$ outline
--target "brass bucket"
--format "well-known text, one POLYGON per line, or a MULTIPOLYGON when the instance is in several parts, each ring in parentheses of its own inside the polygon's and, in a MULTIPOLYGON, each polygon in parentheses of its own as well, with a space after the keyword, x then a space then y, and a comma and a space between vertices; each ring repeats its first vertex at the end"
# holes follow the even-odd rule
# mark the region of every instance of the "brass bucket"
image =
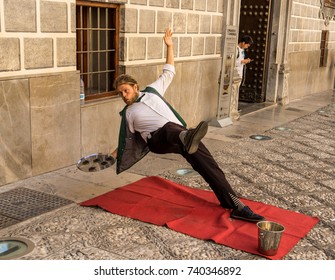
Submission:
POLYGON ((258 248, 259 252, 265 255, 272 256, 276 254, 279 247, 280 242, 282 234, 285 229, 285 227, 281 224, 270 221, 261 221, 257 223, 258 231, 258 248))

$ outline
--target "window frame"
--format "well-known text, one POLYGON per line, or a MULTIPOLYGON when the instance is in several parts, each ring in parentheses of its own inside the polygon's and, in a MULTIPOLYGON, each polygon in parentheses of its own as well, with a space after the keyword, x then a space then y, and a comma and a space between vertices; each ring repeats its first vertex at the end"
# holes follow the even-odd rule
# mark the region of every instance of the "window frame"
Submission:
POLYGON ((328 47, 329 31, 327 30, 322 30, 321 36, 320 49, 320 67, 325 67, 327 66, 328 58, 328 47))
MULTIPOLYGON (((111 3, 96 2, 77 0, 76 3, 76 61, 77 59, 76 67, 84 81, 85 89, 85 101, 96 100, 113 97, 119 96, 113 86, 115 78, 118 76, 119 70, 119 57, 120 35, 120 5, 111 3), (94 71, 89 68, 88 61, 90 61, 88 57, 93 56, 94 51, 89 46, 93 44, 92 37, 88 36, 89 33, 95 31, 100 31, 103 30, 116 32, 111 43, 114 47, 110 50, 106 47, 105 54, 106 52, 106 67, 105 71, 101 71, 100 66, 99 67, 100 62, 98 59, 98 71, 94 71), (107 26, 103 29, 101 25, 94 28, 92 22, 89 23, 92 25, 87 27, 87 16, 84 20, 81 6, 85 8, 104 8, 114 10, 107 18, 112 18, 112 27, 107 26), (94 93, 88 93, 87 85, 88 83, 88 79, 93 79, 93 72, 100 78, 100 73, 106 74, 105 91, 98 87, 98 92, 94 93), (108 57, 109 52, 113 53, 112 57, 108 57), (112 60, 112 64, 108 61, 107 57, 112 60), (86 43, 86 49, 81 47, 86 43), (78 13, 78 8, 81 9, 78 13), (86 55, 85 60, 83 57, 86 55)), ((102 52, 100 46, 99 39, 97 43, 99 47, 97 51, 99 57, 102 52)), ((105 41, 107 47, 110 39, 107 35, 105 41)), ((100 85, 100 81, 96 82, 100 85)), ((92 64, 91 68, 93 68, 92 64)))
POLYGON ((324 0, 324 6, 332 9, 335 9, 335 0, 324 0))

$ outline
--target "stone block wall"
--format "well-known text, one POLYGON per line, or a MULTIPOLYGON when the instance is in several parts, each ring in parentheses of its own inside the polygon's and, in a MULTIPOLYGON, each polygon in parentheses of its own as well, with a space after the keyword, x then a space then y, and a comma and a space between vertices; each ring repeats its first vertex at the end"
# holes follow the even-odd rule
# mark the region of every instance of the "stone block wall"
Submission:
POLYGON ((0 50, 8 50, 8 52, 0 51, 0 77, 8 77, 16 75, 23 75, 53 73, 61 71, 76 71, 76 41, 75 18, 75 0, 0 0, 0 16, 1 20, 0 31, 0 50))
POLYGON ((32 175, 38 175, 53 170, 74 164, 80 156, 80 108, 78 96, 79 75, 75 72, 64 73, 55 74, 44 76, 37 76, 30 78, 30 84, 29 88, 30 96, 30 116, 31 136, 32 158, 32 175))
POLYGON ((175 60, 192 60, 216 58, 220 57, 221 51, 221 44, 223 12, 223 0, 214 0, 210 1, 202 0, 139 0, 128 0, 121 10, 121 29, 122 43, 121 54, 122 64, 128 66, 143 63, 151 63, 164 62, 165 51, 162 39, 165 29, 170 27, 174 33, 175 60))
POLYGON ((321 0, 294 0, 292 6, 289 44, 288 46, 289 80, 288 86, 289 98, 291 100, 298 99, 313 93, 326 91, 334 88, 334 66, 335 60, 334 56, 335 52, 335 21, 331 20, 326 23, 326 21, 320 12, 321 0), (326 66, 320 67, 320 57, 321 53, 320 48, 322 30, 329 30, 328 53, 328 61, 326 66))
POLYGON ((335 21, 331 20, 329 24, 325 26, 325 21, 320 14, 320 6, 321 8, 320 0, 294 0, 292 7, 292 13, 291 20, 290 33, 289 52, 295 52, 316 51, 320 50, 321 34, 322 30, 329 30, 329 42, 328 47, 331 49, 335 49, 335 21))
POLYGON ((16 80, 0 81, 0 117, 2 125, 0 127, 0 186, 4 184, 28 177, 32 175, 31 162, 31 146, 30 119, 29 96, 29 83, 28 79, 16 80))
POLYGON ((75 0, 0 0, 0 118, 5 125, 0 126, 0 186, 12 182, 68 166, 74 164, 80 156, 80 113, 79 90, 79 74, 76 68, 76 57, 75 0))
POLYGON ((306 52, 294 52, 289 54, 290 69, 289 78, 289 86, 290 100, 298 99, 313 93, 323 92, 334 88, 334 77, 335 73, 334 68, 335 58, 335 54, 334 50, 330 50, 328 55, 329 55, 328 63, 327 67, 319 67, 320 59, 320 51, 306 52))
POLYGON ((0 117, 4 125, 0 126, 0 186, 4 184, 47 172, 74 164, 80 156, 80 108, 78 94, 79 81, 77 72, 68 72, 55 74, 38 75, 8 79, 0 79, 0 117))

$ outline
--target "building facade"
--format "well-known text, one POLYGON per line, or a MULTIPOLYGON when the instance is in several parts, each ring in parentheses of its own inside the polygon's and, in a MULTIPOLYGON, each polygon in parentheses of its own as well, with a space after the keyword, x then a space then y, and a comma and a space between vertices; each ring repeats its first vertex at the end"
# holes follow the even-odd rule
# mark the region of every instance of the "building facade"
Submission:
POLYGON ((124 72, 136 76, 142 89, 159 75, 165 60, 163 37, 164 31, 168 26, 173 30, 176 68, 177 75, 166 96, 169 102, 179 111, 191 127, 201 120, 230 119, 240 96, 234 86, 233 56, 239 33, 250 33, 257 43, 249 54, 259 58, 258 65, 248 72, 253 78, 248 88, 260 88, 261 102, 287 104, 292 100, 334 88, 335 10, 334 0, 269 0, 259 5, 250 0, 135 0, 113 1, 37 0, 0 0, 0 114, 1 118, 0 135, 0 186, 72 165, 82 156, 99 152, 111 152, 116 148, 120 118, 119 113, 124 105, 112 87, 113 77, 124 72), (86 100, 82 105, 79 98, 81 76, 85 85, 86 100), (252 29, 240 28, 254 22, 263 20, 252 29))

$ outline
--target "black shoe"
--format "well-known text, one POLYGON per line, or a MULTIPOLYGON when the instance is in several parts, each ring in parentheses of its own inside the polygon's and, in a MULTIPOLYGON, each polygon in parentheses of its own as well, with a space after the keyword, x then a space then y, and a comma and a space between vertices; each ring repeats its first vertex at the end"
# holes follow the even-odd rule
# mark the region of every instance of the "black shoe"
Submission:
POLYGON ((257 222, 265 220, 265 218, 264 217, 254 213, 248 206, 244 206, 242 210, 235 209, 232 211, 230 216, 231 218, 243 220, 251 222, 257 222))
POLYGON ((185 150, 188 152, 186 153, 192 154, 196 152, 198 148, 198 146, 202 138, 206 135, 208 128, 208 123, 204 121, 203 121, 199 123, 197 127, 193 129, 189 129, 186 133, 184 140, 184 142, 185 150))

